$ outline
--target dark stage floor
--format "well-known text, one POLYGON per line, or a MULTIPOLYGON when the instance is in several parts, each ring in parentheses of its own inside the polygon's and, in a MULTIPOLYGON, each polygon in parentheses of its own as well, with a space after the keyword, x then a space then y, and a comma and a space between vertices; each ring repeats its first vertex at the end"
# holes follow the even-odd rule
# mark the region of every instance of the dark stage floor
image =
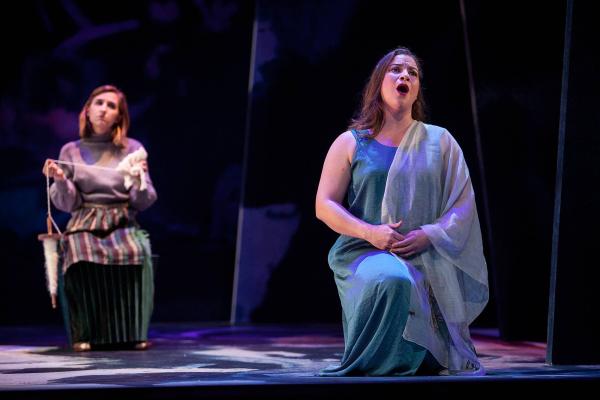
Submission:
POLYGON ((98 351, 83 353, 72 353, 66 345, 66 339, 62 327, 0 327, 0 398, 48 398, 53 395, 62 398, 105 398, 130 392, 136 398, 328 398, 337 395, 371 395, 392 390, 425 394, 458 393, 474 389, 508 393, 528 387, 538 392, 593 387, 600 387, 600 366, 549 366, 545 364, 545 344, 530 342, 502 342, 493 331, 477 330, 472 333, 488 375, 481 377, 464 377, 432 376, 374 378, 362 377, 327 378, 314 376, 318 370, 338 360, 343 350, 343 340, 339 326, 322 326, 260 325, 244 326, 184 324, 153 324, 150 335, 154 347, 147 351, 98 351))

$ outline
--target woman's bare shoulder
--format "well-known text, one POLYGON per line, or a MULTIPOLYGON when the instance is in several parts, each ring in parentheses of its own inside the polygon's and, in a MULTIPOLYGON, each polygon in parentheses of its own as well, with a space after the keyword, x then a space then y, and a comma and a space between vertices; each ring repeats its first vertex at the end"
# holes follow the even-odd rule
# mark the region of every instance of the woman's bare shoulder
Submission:
POLYGON ((334 141, 331 146, 331 151, 343 153, 347 155, 350 160, 356 148, 356 140, 352 132, 348 130, 338 135, 334 141))

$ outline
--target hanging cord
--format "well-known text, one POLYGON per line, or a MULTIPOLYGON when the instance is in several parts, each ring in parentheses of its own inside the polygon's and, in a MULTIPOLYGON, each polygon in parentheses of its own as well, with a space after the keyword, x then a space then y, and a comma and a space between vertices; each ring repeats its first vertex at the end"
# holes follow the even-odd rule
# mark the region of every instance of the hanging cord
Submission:
POLYGON ((52 216, 51 211, 50 190, 50 179, 48 175, 46 175, 46 184, 47 204, 47 217, 49 221, 51 221, 52 224, 60 236, 62 233, 52 216))

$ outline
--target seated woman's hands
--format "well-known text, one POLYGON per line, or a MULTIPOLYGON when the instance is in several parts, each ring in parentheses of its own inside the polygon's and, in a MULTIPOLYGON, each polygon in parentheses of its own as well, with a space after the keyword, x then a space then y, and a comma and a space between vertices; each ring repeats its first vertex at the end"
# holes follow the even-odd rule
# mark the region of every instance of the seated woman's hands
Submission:
POLYGON ((49 159, 47 159, 44 165, 42 172, 45 175, 56 180, 61 181, 66 179, 65 176, 63 169, 58 166, 55 162, 49 159))

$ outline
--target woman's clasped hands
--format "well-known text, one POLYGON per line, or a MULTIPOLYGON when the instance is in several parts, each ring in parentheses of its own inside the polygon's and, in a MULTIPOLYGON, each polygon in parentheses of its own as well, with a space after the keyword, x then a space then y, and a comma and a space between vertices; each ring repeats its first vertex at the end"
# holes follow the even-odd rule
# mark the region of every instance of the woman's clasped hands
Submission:
POLYGON ((423 251, 429 247, 431 243, 424 231, 420 229, 415 229, 403 235, 396 230, 402 225, 403 221, 399 221, 395 223, 376 225, 371 225, 367 231, 365 239, 378 249, 385 250, 397 254, 402 257, 410 257, 423 251))

